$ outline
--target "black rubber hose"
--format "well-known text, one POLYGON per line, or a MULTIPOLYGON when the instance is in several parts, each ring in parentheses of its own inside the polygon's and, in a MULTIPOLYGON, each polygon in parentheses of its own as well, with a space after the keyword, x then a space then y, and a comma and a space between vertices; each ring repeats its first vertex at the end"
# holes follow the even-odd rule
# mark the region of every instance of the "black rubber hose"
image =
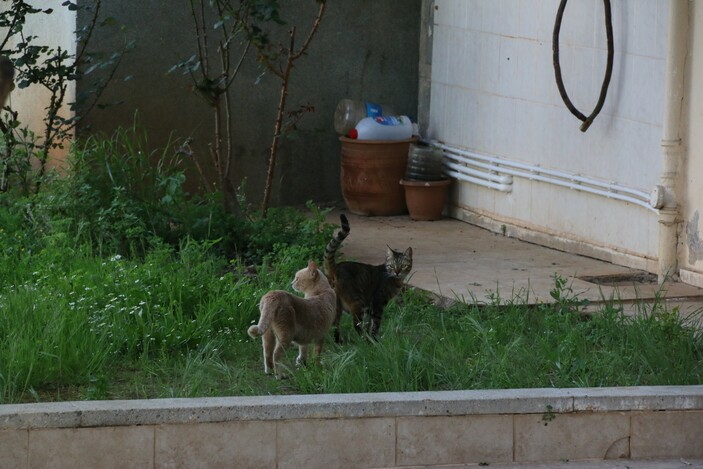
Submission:
POLYGON ((569 97, 564 86, 561 70, 559 54, 559 37, 564 11, 568 0, 561 0, 557 13, 553 34, 553 62, 555 73, 556 82, 561 96, 566 106, 573 115, 583 122, 579 129, 583 132, 586 132, 595 118, 600 112, 604 104, 612 74, 614 55, 614 48, 611 7, 610 0, 604 0, 604 7, 608 54, 606 69, 600 92, 598 101, 594 109, 589 116, 585 115, 574 106, 569 97))

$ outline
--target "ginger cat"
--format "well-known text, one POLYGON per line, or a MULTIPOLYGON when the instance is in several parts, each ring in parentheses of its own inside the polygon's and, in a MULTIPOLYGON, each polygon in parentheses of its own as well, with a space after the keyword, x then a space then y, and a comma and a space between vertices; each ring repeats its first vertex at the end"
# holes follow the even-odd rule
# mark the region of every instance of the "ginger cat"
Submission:
POLYGON ((305 365, 307 358, 309 345, 314 343, 318 361, 326 334, 332 325, 336 314, 336 295, 324 274, 313 261, 309 261, 308 266, 296 272, 292 285, 294 290, 304 293, 304 299, 286 291, 276 290, 266 293, 259 302, 260 314, 258 325, 252 325, 248 330, 248 334, 254 338, 261 336, 264 356, 264 371, 268 374, 272 369, 277 377, 285 376, 279 366, 284 352, 293 342, 299 347, 299 353, 296 360, 296 365, 305 365))

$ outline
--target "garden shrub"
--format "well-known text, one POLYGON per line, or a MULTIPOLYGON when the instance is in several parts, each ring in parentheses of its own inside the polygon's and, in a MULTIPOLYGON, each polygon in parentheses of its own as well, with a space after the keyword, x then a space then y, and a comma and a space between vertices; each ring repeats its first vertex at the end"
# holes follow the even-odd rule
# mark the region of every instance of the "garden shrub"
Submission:
POLYGON ((198 241, 216 241, 211 248, 214 253, 250 264, 260 263, 268 255, 289 245, 308 252, 309 258, 319 258, 334 228, 325 222, 326 212, 309 203, 305 211, 291 207, 271 208, 266 215, 251 206, 240 196, 245 212, 238 215, 226 212, 219 193, 189 194, 184 188, 186 177, 183 163, 175 150, 168 146, 160 152, 148 151, 148 140, 145 132, 136 125, 127 129, 119 129, 110 137, 97 135, 76 143, 69 156, 69 165, 65 175, 52 178, 40 193, 28 199, 13 199, 39 238, 44 236, 63 237, 67 242, 92 244, 96 252, 106 255, 145 256, 155 242, 164 242, 177 249, 186 238, 198 241))
POLYGON ((233 246, 244 243, 235 239, 245 230, 237 227, 237 220, 212 200, 215 196, 207 199, 186 193, 184 186, 186 176, 178 154, 169 146, 160 152, 148 151, 148 139, 143 131, 135 126, 128 129, 118 129, 112 137, 97 135, 76 143, 69 156, 69 167, 64 177, 55 178, 33 201, 37 227, 42 230, 57 232, 63 231, 77 242, 90 242, 98 252, 127 256, 144 255, 155 237, 177 248, 182 238, 189 237, 198 240, 220 239, 219 248, 233 252, 233 246))

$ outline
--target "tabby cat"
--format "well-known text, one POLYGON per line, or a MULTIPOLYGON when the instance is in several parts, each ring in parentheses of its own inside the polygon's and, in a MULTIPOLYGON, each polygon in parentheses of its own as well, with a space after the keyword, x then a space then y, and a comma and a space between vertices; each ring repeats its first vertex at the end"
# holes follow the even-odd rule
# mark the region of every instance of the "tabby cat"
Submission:
POLYGON ((319 359, 326 334, 332 325, 336 315, 336 295, 324 274, 313 261, 309 261, 308 267, 300 270, 296 273, 292 285, 294 290, 304 293, 304 299, 283 290, 270 291, 262 297, 259 304, 260 316, 258 324, 249 327, 248 334, 254 338, 261 336, 264 356, 264 370, 267 374, 273 369, 277 377, 285 377, 279 365, 285 350, 293 343, 298 344, 299 353, 295 363, 302 366, 306 363, 308 352, 308 345, 314 343, 317 357, 319 359))
POLYGON ((344 310, 352 315, 355 330, 360 334, 365 332, 373 338, 378 338, 382 315, 385 307, 401 290, 404 280, 412 269, 412 248, 408 247, 403 253, 388 247, 384 264, 376 265, 348 261, 336 263, 334 255, 351 230, 346 215, 340 215, 341 229, 328 243, 325 254, 325 269, 331 284, 335 287, 337 309, 334 324, 334 335, 336 343, 340 343, 339 321, 344 310))

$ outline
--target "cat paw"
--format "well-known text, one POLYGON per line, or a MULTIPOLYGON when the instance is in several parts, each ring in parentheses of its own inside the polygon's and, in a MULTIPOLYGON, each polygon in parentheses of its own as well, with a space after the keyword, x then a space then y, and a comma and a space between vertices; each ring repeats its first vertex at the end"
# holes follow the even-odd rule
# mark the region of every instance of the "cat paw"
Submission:
POLYGON ((278 364, 275 367, 275 375, 276 379, 284 380, 289 378, 290 376, 291 371, 289 367, 284 365, 278 364))

